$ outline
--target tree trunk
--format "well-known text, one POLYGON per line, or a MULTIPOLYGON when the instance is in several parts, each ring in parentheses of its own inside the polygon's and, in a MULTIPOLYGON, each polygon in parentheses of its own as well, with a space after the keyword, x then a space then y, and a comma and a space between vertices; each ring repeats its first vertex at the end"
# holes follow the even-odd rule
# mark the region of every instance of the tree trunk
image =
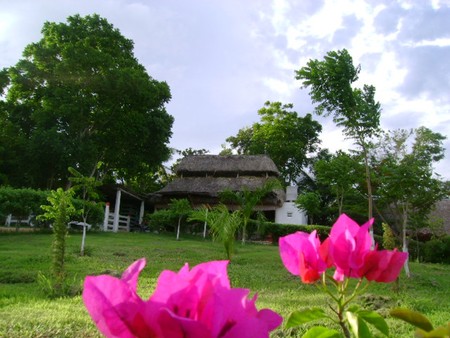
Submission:
POLYGON ((180 230, 181 222, 181 218, 183 217, 179 217, 178 222, 177 231, 176 240, 179 240, 180 230))
POLYGON ((203 235, 204 240, 206 237, 207 225, 208 213, 208 209, 206 209, 206 215, 204 224, 203 235))
MULTIPOLYGON (((408 253, 408 257, 409 256, 409 255, 407 239, 406 235, 408 216, 406 202, 403 206, 403 212, 402 237, 402 251, 408 253)), ((410 274, 409 263, 409 257, 406 260, 404 266, 405 272, 408 278, 412 277, 411 276, 410 274)))
POLYGON ((246 234, 246 228, 247 222, 245 219, 243 222, 242 237, 242 245, 245 245, 246 238, 245 240, 246 234))
POLYGON ((86 235, 86 231, 87 225, 86 227, 87 221, 87 216, 83 215, 83 230, 81 246, 80 252, 80 256, 84 256, 85 246, 86 235))
POLYGON ((339 193, 337 196, 338 202, 339 215, 341 215, 343 212, 343 191, 342 193, 339 197, 339 193))
MULTIPOLYGON (((363 150, 365 169, 366 183, 367 187, 368 209, 368 220, 372 219, 373 217, 373 204, 372 187, 371 183, 370 170, 368 160, 368 155, 367 150, 365 144, 361 141, 361 146, 363 150)), ((375 246, 373 227, 370 227, 370 234, 372 242, 372 248, 376 247, 375 246)))

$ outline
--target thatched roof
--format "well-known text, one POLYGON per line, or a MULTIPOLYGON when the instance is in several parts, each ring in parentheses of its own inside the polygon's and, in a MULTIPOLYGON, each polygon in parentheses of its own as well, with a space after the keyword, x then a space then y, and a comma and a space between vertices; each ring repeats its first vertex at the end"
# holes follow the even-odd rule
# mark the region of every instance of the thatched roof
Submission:
POLYGON ((193 155, 182 158, 176 169, 176 174, 179 176, 203 176, 207 175, 216 176, 233 176, 240 175, 263 176, 279 176, 279 172, 273 161, 267 155, 230 155, 226 156, 214 155, 193 155))
POLYGON ((262 187, 268 179, 262 177, 241 176, 243 177, 190 177, 178 178, 171 182, 157 193, 164 194, 193 194, 213 196, 215 197, 219 195, 219 193, 227 189, 234 191, 241 191, 244 187, 250 190, 255 190, 262 187))
MULTIPOLYGON (((249 156, 243 155, 220 156, 218 155, 192 155, 182 159, 176 169, 177 177, 161 190, 156 193, 161 197, 160 202, 162 203, 173 198, 188 198, 197 203, 216 203, 220 200, 218 195, 225 190, 240 191, 244 189, 255 190, 263 187, 268 180, 279 176, 279 172, 273 161, 268 156, 262 155, 249 156)), ((285 199, 285 193, 281 190, 275 190, 268 194, 262 201, 262 208, 270 209, 281 204, 285 199)))
MULTIPOLYGON (((168 198, 178 198, 190 196, 196 196, 202 198, 208 198, 219 199, 219 194, 223 191, 228 189, 232 191, 240 191, 245 188, 249 190, 255 190, 262 187, 270 178, 250 176, 242 176, 240 177, 188 177, 178 178, 168 184, 168 185, 158 192, 159 195, 168 198)), ((263 199, 263 204, 276 205, 281 205, 285 199, 285 194, 283 190, 274 190, 263 199)))

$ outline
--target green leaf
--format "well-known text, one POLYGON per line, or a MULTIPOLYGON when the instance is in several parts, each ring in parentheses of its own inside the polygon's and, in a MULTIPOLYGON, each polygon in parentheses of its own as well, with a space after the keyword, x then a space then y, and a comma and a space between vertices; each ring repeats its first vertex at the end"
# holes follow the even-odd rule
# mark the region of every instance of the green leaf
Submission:
POLYGON ((423 338, 443 338, 450 337, 450 321, 447 326, 442 326, 428 332, 418 329, 415 333, 416 337, 423 338))
POLYGON ((360 307, 355 304, 350 305, 347 309, 347 311, 354 313, 356 313, 360 311, 360 307))
POLYGON ((357 312, 357 316, 372 325, 382 333, 386 336, 389 336, 389 328, 384 318, 376 312, 375 311, 361 310, 357 312))
POLYGON ((367 338, 372 337, 372 335, 367 325, 362 318, 361 318, 355 313, 348 311, 345 314, 349 324, 351 330, 356 337, 362 337, 367 338))
POLYGON ((320 326, 316 326, 307 331, 302 337, 303 338, 337 338, 341 337, 340 333, 336 330, 335 330, 320 326))
POLYGON ((320 319, 329 318, 325 313, 323 309, 317 308, 311 308, 311 309, 300 311, 295 311, 290 314, 286 324, 286 328, 290 328, 296 326, 315 320, 320 319))
POLYGON ((422 314, 418 312, 409 310, 409 309, 398 308, 390 311, 390 315, 396 318, 400 319, 413 325, 416 327, 428 332, 433 330, 433 327, 430 321, 422 314))

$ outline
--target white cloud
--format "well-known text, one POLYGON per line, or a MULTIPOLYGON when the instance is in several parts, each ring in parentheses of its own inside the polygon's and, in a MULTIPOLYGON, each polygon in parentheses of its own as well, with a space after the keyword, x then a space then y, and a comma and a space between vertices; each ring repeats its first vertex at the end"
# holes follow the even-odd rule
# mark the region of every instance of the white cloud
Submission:
POLYGON ((429 40, 413 41, 409 41, 401 44, 404 46, 411 47, 421 47, 428 46, 443 47, 450 46, 450 38, 436 38, 438 39, 429 40))
MULTIPOLYGON (((450 6, 448 0, 421 2, 413 0, 389 1, 339 0, 274 0, 270 2, 264 0, 211 2, 206 0, 179 1, 135 0, 96 0, 88 1, 60 0, 57 5, 52 0, 26 0, 10 2, 0 0, 3 5, 0 14, 0 68, 13 65, 18 61, 25 46, 40 39, 40 31, 45 21, 64 21, 70 15, 99 13, 135 43, 135 55, 155 79, 167 81, 172 90, 173 98, 167 109, 175 118, 172 145, 182 149, 189 147, 217 150, 228 136, 258 120, 257 111, 267 100, 295 103, 294 109, 301 115, 311 111, 312 106, 306 90, 299 90, 300 83, 294 79, 294 71, 302 67, 312 58, 320 59, 330 50, 348 48, 356 64, 362 64, 359 84, 373 84, 377 90, 377 99, 383 104, 382 123, 390 128, 418 127, 420 123, 450 136, 448 119, 450 106, 448 70, 446 60, 450 59, 450 38, 444 22, 450 6)), ((348 141, 344 141, 340 130, 335 128, 329 119, 319 119, 324 125, 323 146, 335 150, 348 147, 348 141)), ((447 149, 447 158, 439 168, 450 166, 450 153, 447 149)), ((450 179, 447 168, 445 174, 450 179)))
POLYGON ((263 83, 267 86, 269 90, 275 93, 279 97, 279 101, 286 102, 290 100, 293 95, 293 94, 296 89, 294 85, 293 84, 281 79, 273 78, 265 77, 267 78, 263 78, 263 83))

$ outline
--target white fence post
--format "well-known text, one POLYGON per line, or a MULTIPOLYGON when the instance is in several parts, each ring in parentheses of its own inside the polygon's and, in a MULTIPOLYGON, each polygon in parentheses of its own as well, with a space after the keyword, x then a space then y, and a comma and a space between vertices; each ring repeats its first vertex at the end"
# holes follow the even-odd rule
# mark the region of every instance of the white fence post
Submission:
POLYGON ((121 194, 121 190, 119 189, 118 189, 116 195, 116 201, 114 209, 114 218, 113 227, 113 231, 116 232, 118 231, 119 222, 120 212, 121 194))
POLYGON ((109 215, 110 211, 110 204, 108 201, 105 206, 104 219, 103 226, 103 230, 106 231, 108 230, 109 215))

